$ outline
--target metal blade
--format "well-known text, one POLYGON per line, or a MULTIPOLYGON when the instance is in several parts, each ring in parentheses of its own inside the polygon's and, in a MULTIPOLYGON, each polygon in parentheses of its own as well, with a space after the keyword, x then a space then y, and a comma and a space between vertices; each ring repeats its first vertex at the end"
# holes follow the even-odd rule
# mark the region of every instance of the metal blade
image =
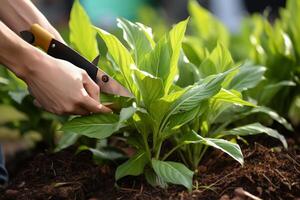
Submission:
POLYGON ((100 57, 100 55, 97 56, 97 58, 96 56, 92 62, 92 65, 93 63, 96 67, 98 65, 100 57))
POLYGON ((130 92, 124 87, 119 83, 104 72, 100 69, 98 69, 97 76, 97 80, 96 82, 100 88, 100 92, 122 96, 126 97, 130 97, 130 98, 134 97, 132 93, 130 92))

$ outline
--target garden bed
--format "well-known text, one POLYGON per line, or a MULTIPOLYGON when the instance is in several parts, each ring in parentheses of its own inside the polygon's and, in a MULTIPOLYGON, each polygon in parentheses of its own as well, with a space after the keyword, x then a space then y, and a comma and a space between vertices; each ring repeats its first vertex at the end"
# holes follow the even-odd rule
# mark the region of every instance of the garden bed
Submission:
POLYGON ((1 199, 20 199, 24 200, 31 199, 108 199, 224 199, 247 199, 247 192, 263 199, 295 199, 300 197, 300 155, 296 145, 293 145, 294 141, 290 140, 291 147, 288 151, 284 151, 280 148, 267 148, 260 144, 253 144, 244 148, 243 153, 245 157, 245 164, 243 167, 217 150, 211 153, 199 168, 194 185, 198 184, 198 189, 194 189, 192 193, 188 193, 183 187, 173 185, 166 190, 152 187, 145 182, 142 177, 134 178, 126 178, 119 181, 118 186, 115 185, 114 176, 114 167, 104 166, 97 166, 93 164, 92 155, 86 151, 74 156, 74 149, 70 148, 59 153, 53 154, 40 153, 23 165, 15 177, 13 178, 8 187, 3 193, 1 199))

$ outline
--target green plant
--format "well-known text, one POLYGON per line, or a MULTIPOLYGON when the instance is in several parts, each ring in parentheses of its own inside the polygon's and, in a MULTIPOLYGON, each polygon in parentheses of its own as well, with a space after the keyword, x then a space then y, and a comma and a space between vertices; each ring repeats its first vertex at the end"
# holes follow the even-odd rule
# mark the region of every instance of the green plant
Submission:
POLYGON ((23 137, 28 133, 36 132, 40 133, 38 140, 51 149, 55 147, 55 136, 57 129, 61 122, 67 120, 63 117, 59 117, 43 111, 33 105, 33 98, 29 94, 26 84, 12 73, 5 68, 0 65, 0 101, 2 120, 0 121, 0 125, 11 130, 17 130, 23 137))
MULTIPOLYGON (((237 69, 237 71, 226 78, 222 85, 222 89, 214 96, 201 104, 201 109, 188 124, 181 127, 182 134, 178 134, 173 140, 174 146, 173 151, 180 150, 179 154, 185 163, 196 170, 207 149, 208 144, 217 148, 221 149, 242 164, 244 163, 241 157, 234 154, 234 150, 228 151, 229 148, 236 149, 240 149, 237 144, 234 145, 220 138, 226 138, 234 141, 242 136, 253 135, 264 133, 270 136, 278 139, 283 143, 284 147, 288 147, 285 140, 276 130, 267 127, 258 122, 258 118, 254 120, 244 118, 257 114, 263 114, 283 125, 288 129, 292 130, 291 126, 287 121, 272 110, 268 108, 256 105, 242 99, 242 93, 246 93, 250 89, 255 87, 263 78, 266 68, 261 66, 254 66, 247 63, 237 69), (198 142, 200 138, 206 142, 203 143, 198 142), (228 149, 223 147, 228 144, 228 149)), ((211 53, 206 52, 205 56, 196 52, 190 53, 188 51, 193 49, 193 44, 189 44, 191 47, 182 52, 185 61, 179 63, 181 75, 177 83, 181 85, 186 85, 193 84, 193 81, 199 83, 212 76, 234 69, 235 65, 233 60, 229 51, 221 45, 217 45, 211 53), (189 59, 195 59, 195 57, 201 58, 201 62, 197 64, 190 63, 189 59), (190 56, 185 57, 185 53, 190 56), (194 79, 189 78, 194 76, 194 79)), ((168 154, 164 157, 167 157, 171 154, 168 154)), ((202 47, 197 46, 198 49, 202 47)))
MULTIPOLYGON (((115 174, 116 181, 128 175, 138 176, 143 173, 150 184, 165 187, 167 183, 180 184, 191 190, 192 186, 192 180, 194 172, 181 163, 166 159, 183 144, 194 143, 215 147, 225 152, 243 164, 243 157, 239 147, 236 143, 218 138, 227 135, 244 135, 255 134, 259 132, 268 132, 264 126, 262 131, 256 131, 248 132, 249 127, 245 131, 242 127, 235 129, 217 132, 215 138, 207 138, 205 134, 196 134, 200 127, 191 128, 190 123, 200 118, 210 117, 217 118, 219 109, 223 111, 227 109, 222 102, 236 103, 243 105, 252 106, 254 105, 241 99, 241 94, 233 89, 242 88, 246 81, 240 80, 245 74, 239 72, 238 67, 234 67, 232 62, 223 47, 218 46, 216 53, 212 53, 210 57, 212 64, 208 61, 203 64, 203 75, 192 85, 185 87, 181 87, 175 84, 174 80, 178 79, 178 62, 182 57, 181 46, 184 36, 188 20, 183 21, 174 26, 169 33, 160 38, 158 42, 154 41, 151 28, 139 23, 133 23, 124 19, 118 19, 118 27, 122 29, 127 48, 113 35, 99 28, 92 26, 78 1, 75 1, 71 14, 71 35, 79 34, 77 30, 84 26, 87 31, 81 32, 76 39, 69 41, 82 53, 91 59, 97 52, 98 48, 85 49, 78 45, 87 40, 96 45, 95 33, 99 35, 105 47, 101 46, 103 52, 99 63, 101 67, 130 90, 135 96, 131 99, 120 99, 116 97, 101 97, 102 101, 106 100, 119 101, 124 107, 119 114, 115 113, 106 115, 100 114, 83 117, 77 117, 64 124, 62 130, 68 133, 81 135, 102 140, 116 134, 126 139, 127 143, 136 149, 136 154, 118 167, 115 174), (169 141, 178 141, 174 148, 167 145, 169 141), (217 113, 205 114, 209 108, 214 108, 217 113), (214 71, 210 71, 209 66, 214 65, 218 63, 214 71), (214 59, 214 54, 217 54, 217 59, 214 59), (225 85, 230 88, 225 89, 225 85)), ((284 142, 283 138, 276 132, 272 130, 271 136, 279 138, 284 142)), ((201 128, 202 131, 208 123, 203 121, 201 128)), ((259 72, 258 79, 262 77, 259 72)), ((257 130, 258 125, 253 125, 257 130)), ((251 77, 247 76, 248 82, 251 77)))
POLYGON ((236 56, 242 59, 250 59, 252 62, 266 66, 267 70, 265 74, 266 79, 264 80, 250 92, 251 97, 256 99, 260 105, 264 105, 272 108, 285 117, 288 117, 288 114, 291 108, 295 108, 294 103, 299 96, 300 91, 299 86, 300 69, 299 50, 299 39, 298 30, 300 30, 299 19, 300 21, 299 14, 300 5, 299 1, 289 0, 285 9, 281 10, 280 18, 275 20, 275 21, 272 25, 265 16, 255 15, 244 21, 242 32, 239 36, 243 42, 233 44, 234 49, 244 49, 244 56, 236 56))

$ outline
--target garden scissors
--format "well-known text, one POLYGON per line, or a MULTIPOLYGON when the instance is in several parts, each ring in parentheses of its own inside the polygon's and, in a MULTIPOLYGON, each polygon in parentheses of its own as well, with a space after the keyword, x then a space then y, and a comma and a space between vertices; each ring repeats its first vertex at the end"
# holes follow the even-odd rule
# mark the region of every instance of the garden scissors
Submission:
POLYGON ((128 90, 115 80, 103 71, 96 66, 98 62, 99 56, 91 63, 86 59, 78 53, 66 45, 54 39, 54 36, 46 30, 37 24, 33 24, 29 30, 23 31, 20 34, 23 39, 32 45, 37 46, 43 49, 49 55, 56 58, 61 59, 68 61, 78 67, 85 70, 94 82, 100 87, 100 91, 106 93, 111 94, 128 97, 132 97, 133 96, 128 90))

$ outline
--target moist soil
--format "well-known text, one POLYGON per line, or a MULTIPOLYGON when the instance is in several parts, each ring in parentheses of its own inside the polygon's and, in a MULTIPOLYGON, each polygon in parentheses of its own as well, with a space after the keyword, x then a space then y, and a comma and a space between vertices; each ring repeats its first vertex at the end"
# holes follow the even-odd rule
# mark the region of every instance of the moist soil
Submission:
POLYGON ((292 148, 286 151, 279 147, 273 148, 266 147, 257 143, 242 146, 245 162, 244 167, 240 165, 221 152, 217 151, 210 152, 198 170, 194 183, 197 187, 189 194, 183 187, 177 186, 171 186, 167 189, 154 188, 148 185, 142 177, 126 178, 115 184, 114 177, 115 166, 109 165, 98 166, 93 163, 91 154, 87 151, 74 155, 75 148, 71 148, 54 154, 40 153, 23 163, 15 177, 13 177, 6 190, 2 190, 0 194, 0 199, 33 200, 37 199, 46 200, 58 200, 62 199, 75 200, 87 199, 92 200, 111 200, 115 199, 122 200, 129 199, 146 200, 175 199, 181 200, 190 199, 217 199, 228 200, 232 199, 236 200, 257 199, 300 199, 300 152, 295 142, 291 139, 292 148))

